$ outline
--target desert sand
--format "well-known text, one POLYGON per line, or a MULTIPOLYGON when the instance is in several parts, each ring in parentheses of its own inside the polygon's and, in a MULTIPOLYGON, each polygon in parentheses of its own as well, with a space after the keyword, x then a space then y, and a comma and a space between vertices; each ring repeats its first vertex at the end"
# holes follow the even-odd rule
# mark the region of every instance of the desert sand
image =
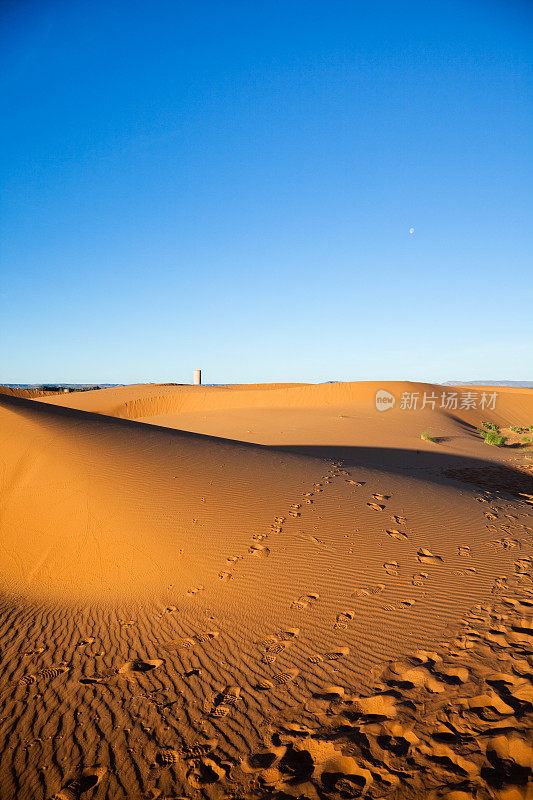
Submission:
POLYGON ((227 798, 425 798, 518 800, 533 797, 533 448, 512 428, 533 426, 533 390, 386 382, 205 387, 145 384, 50 396, 0 389, 1 552, 0 685, 0 800, 227 798), (477 408, 441 408, 443 392, 474 393, 477 408), (475 429, 488 420, 508 438, 505 447, 488 446, 475 429), (437 397, 435 407, 401 408, 404 393, 437 397), (395 408, 377 412, 374 397, 380 388, 396 396, 395 408), (494 409, 479 409, 480 397, 497 391, 494 409))

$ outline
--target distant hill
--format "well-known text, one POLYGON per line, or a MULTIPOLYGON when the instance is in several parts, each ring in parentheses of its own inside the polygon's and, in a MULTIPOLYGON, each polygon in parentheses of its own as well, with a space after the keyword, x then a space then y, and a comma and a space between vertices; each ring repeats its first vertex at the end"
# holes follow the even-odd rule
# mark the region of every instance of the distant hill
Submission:
POLYGON ((102 388, 109 388, 121 385, 122 384, 98 383, 88 383, 84 384, 78 383, 58 383, 54 381, 48 383, 32 384, 8 383, 4 383, 1 385, 13 388, 24 389, 39 389, 43 386, 53 385, 62 388, 79 390, 97 387, 102 388))
POLYGON ((481 380, 467 381, 454 380, 443 382, 442 385, 455 385, 453 386, 462 385, 499 386, 505 387, 528 388, 533 388, 533 382, 506 381, 504 380, 496 381, 498 380, 481 380))

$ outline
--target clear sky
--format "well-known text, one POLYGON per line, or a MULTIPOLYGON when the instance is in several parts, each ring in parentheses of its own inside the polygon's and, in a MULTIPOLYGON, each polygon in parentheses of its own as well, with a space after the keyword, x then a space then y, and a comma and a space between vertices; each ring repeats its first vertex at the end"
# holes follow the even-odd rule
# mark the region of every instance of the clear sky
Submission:
POLYGON ((193 368, 202 367, 205 382, 306 381, 384 379, 532 379, 533 237, 533 4, 527 0, 340 1, 290 0, 93 0, 89 2, 4 0, 0 10, 1 190, 0 382, 106 382, 191 381, 193 368))

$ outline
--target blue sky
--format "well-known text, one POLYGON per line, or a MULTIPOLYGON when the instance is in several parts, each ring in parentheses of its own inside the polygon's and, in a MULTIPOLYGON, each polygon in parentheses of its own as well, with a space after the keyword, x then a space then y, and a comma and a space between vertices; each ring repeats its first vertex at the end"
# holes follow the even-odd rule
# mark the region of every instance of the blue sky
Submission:
POLYGON ((193 368, 202 367, 206 382, 483 378, 531 379, 532 325, 533 75, 532 62, 533 6, 524 0, 381 2, 290 0, 208 2, 97 0, 89 2, 5 2, 0 12, 1 184, 0 382, 190 381, 193 368))

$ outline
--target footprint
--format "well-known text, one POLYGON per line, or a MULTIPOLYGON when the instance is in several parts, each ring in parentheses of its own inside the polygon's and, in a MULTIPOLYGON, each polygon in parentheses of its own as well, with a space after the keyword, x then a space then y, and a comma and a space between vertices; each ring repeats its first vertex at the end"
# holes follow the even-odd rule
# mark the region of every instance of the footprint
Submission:
POLYGON ((280 685, 285 685, 291 682, 296 678, 299 673, 299 670, 295 668, 293 668, 277 673, 272 676, 272 680, 275 684, 280 685))
POLYGON ((270 556, 270 550, 268 547, 258 544, 254 544, 249 548, 248 552, 258 557, 263 558, 270 556))
POLYGON ((51 680, 56 677, 63 674, 71 668, 65 665, 62 665, 58 667, 45 668, 41 670, 37 673, 37 678, 42 679, 47 681, 51 680))
POLYGON ((139 659, 126 662, 118 669, 117 674, 139 673, 143 673, 151 671, 159 667, 164 663, 163 659, 157 659, 144 661, 139 659))
POLYGON ((188 747, 184 747, 182 751, 183 757, 186 759, 195 759, 204 757, 210 754, 218 745, 218 740, 213 738, 214 739, 209 739, 201 743, 198 743, 188 747))
POLYGON ((520 543, 518 539, 512 539, 508 537, 504 537, 504 538, 493 540, 490 544, 498 549, 513 549, 517 547, 520 543))
POLYGON ((24 676, 18 681, 18 685, 27 686, 28 686, 36 682, 37 679, 35 674, 28 674, 24 676))
POLYGON ((198 643, 203 644, 208 642, 219 636, 219 631, 207 631, 203 633, 198 633, 193 636, 193 639, 198 643))
POLYGON ((345 646, 333 651, 328 652, 324 654, 323 659, 329 661, 336 661, 343 657, 349 655, 350 651, 349 647, 345 646))
POLYGON ((507 576, 500 576, 495 578, 493 586, 491 590, 491 593, 495 594, 505 590, 508 588, 507 583, 507 576))
POLYGON ((394 529, 387 529, 387 534, 392 538, 396 540, 404 540, 408 538, 407 533, 394 529))
POLYGON ((342 687, 334 685, 327 685, 313 693, 313 696, 318 698, 331 699, 343 697, 345 693, 345 689, 342 687))
POLYGON ((436 565, 437 564, 443 563, 443 558, 437 555, 435 555, 429 550, 425 548, 420 548, 417 554, 417 558, 420 563, 424 563, 436 565))
POLYGON ((218 578, 224 582, 228 581, 233 577, 232 573, 223 570, 218 574, 218 578))
POLYGON ((406 518, 402 516, 396 515, 392 515, 391 519, 398 525, 404 525, 406 522, 406 518))
POLYGON ((440 664, 438 665, 434 665, 432 669, 437 675, 447 683, 454 685, 458 685, 466 683, 469 679, 469 672, 467 668, 440 664))
POLYGON ((459 545, 457 548, 457 554, 462 557, 471 557, 471 550, 469 546, 463 545, 465 546, 459 545))
POLYGON ((280 638, 284 641, 289 641, 294 640, 298 637, 300 633, 300 629, 295 627, 290 627, 282 630, 280 634, 280 638))
POLYGON ((164 765, 172 764, 180 762, 183 758, 182 753, 178 750, 170 748, 166 748, 159 751, 156 757, 156 760, 159 764, 164 765))
POLYGON ((375 503, 368 502, 367 505, 369 507, 373 510, 378 511, 383 511, 385 507, 386 506, 375 503))
POLYGON ((533 559, 529 557, 521 558, 514 562, 514 570, 516 574, 523 575, 529 575, 533 570, 533 559))
POLYGON ((236 562, 244 557, 240 556, 231 556, 226 559, 226 563, 229 565, 236 563, 236 562))
POLYGON ((255 643, 258 647, 267 648, 271 645, 279 641, 278 637, 275 635, 270 635, 263 639, 256 641, 255 643))
POLYGON ((291 603, 291 608, 302 610, 310 606, 310 604, 318 600, 319 599, 319 595, 315 593, 310 594, 301 596, 301 597, 291 603))
POLYGON ((385 562, 383 565, 385 572, 389 575, 396 577, 398 576, 399 564, 395 560, 390 562, 385 562))
POLYGON ((23 654, 30 656, 34 655, 38 655, 45 651, 45 647, 40 647, 33 650, 27 651, 23 654))
POLYGON ((286 641, 277 641, 279 642, 274 642, 268 645, 266 648, 267 653, 274 654, 278 654, 282 652, 290 646, 290 642, 286 641))
POLYGON ((380 583, 373 586, 365 587, 360 587, 354 590, 351 595, 353 597, 365 597, 373 595, 377 595, 381 593, 386 588, 385 584, 380 583))
POLYGON ((178 642, 177 647, 183 649, 193 649, 195 644, 193 639, 188 637, 182 639, 178 642))
POLYGON ((212 717, 219 718, 227 716, 230 712, 230 707, 222 704, 216 706, 212 708, 209 714, 212 717))
POLYGON ((411 584, 416 587, 421 587, 425 585, 425 581, 429 577, 427 572, 422 572, 413 574, 411 584))
POLYGON ((188 595, 192 595, 196 594, 201 591, 205 590, 205 586, 201 585, 200 585, 188 590, 187 593, 188 595))
POLYGON ((374 499, 382 502, 390 499, 392 497, 389 495, 385 495, 380 493, 376 493, 372 495, 374 499))
POLYGON ((227 685, 216 699, 223 705, 231 706, 235 704, 242 699, 241 696, 241 688, 237 685, 227 685))
POLYGON ((64 665, 57 667, 45 668, 34 674, 29 674, 22 677, 18 682, 19 685, 28 686, 38 681, 42 681, 48 683, 55 678, 69 671, 70 667, 64 665))
POLYGON ((371 593, 370 588, 365 587, 361 587, 356 589, 351 593, 351 597, 366 597, 370 596, 371 593))
POLYGON ((336 620, 333 627, 335 629, 343 630, 347 629, 349 622, 354 619, 355 615, 355 611, 347 610, 342 612, 337 615, 336 620))
POLYGON ((200 759, 210 754, 218 745, 218 739, 209 739, 204 742, 190 746, 186 746, 181 749, 165 748, 159 751, 157 755, 157 761, 161 764, 171 764, 176 763, 184 759, 200 759))
POLYGON ((274 685, 273 682, 267 679, 259 679, 257 683, 255 684, 255 688, 259 690, 267 690, 272 689, 274 685))
POLYGON ((416 600, 402 600, 396 605, 390 604, 386 604, 381 608, 386 611, 395 611, 404 610, 410 607, 415 604, 416 600))
POLYGON ((107 771, 107 767, 91 767, 93 768, 84 769, 79 777, 75 778, 64 785, 62 789, 51 797, 50 800, 77 800, 81 794, 90 790, 98 785, 107 771))

